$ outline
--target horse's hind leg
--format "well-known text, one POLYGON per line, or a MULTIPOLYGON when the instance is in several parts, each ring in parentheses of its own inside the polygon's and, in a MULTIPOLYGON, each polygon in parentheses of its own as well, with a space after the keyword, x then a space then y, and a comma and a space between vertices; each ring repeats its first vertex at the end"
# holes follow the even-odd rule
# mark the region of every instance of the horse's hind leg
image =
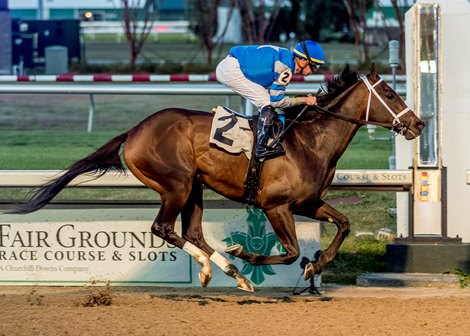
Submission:
POLYGON ((176 220, 178 215, 183 212, 192 188, 190 179, 186 178, 181 174, 179 179, 170 179, 168 176, 165 180, 165 186, 148 177, 136 166, 130 154, 126 158, 126 162, 129 168, 138 179, 147 186, 161 195, 161 206, 157 216, 152 225, 151 232, 165 241, 178 247, 194 257, 198 263, 202 266, 201 284, 206 285, 210 281, 211 273, 209 258, 208 254, 197 247, 188 241, 177 235, 174 229, 176 220))
POLYGON ((178 193, 167 194, 161 195, 161 206, 157 216, 152 225, 151 229, 152 233, 169 243, 183 249, 184 245, 187 242, 177 234, 174 229, 176 220, 184 205, 186 199, 185 194, 182 195, 178 193))
POLYGON ((199 183, 193 180, 193 187, 181 213, 182 227, 182 235, 186 242, 183 249, 195 258, 195 259, 201 267, 199 274, 199 279, 202 286, 206 287, 209 283, 212 277, 212 271, 208 256, 215 251, 206 243, 202 234, 202 215, 203 211, 202 196, 202 189, 199 183))
POLYGON ((206 287, 211 278, 211 269, 208 254, 190 242, 177 235, 174 229, 177 216, 183 211, 187 196, 186 198, 187 193, 183 195, 181 194, 174 193, 162 195, 162 202, 160 210, 151 228, 152 233, 161 238, 167 242, 176 246, 183 250, 192 256, 201 267, 201 271, 199 275, 201 284, 206 287))
POLYGON ((243 276, 235 266, 214 250, 205 242, 202 232, 202 189, 200 185, 195 185, 194 192, 189 184, 180 183, 186 187, 178 190, 175 184, 168 188, 171 192, 161 190, 157 186, 156 182, 148 178, 144 175, 128 160, 128 165, 131 170, 138 179, 150 188, 160 193, 162 202, 157 216, 151 227, 151 232, 165 241, 178 247, 192 256, 201 267, 199 275, 202 286, 207 286, 211 278, 212 274, 210 263, 210 259, 228 275, 236 279, 238 284, 238 288, 246 291, 253 292, 253 288, 249 281, 243 276), (177 216, 181 213, 182 217, 182 224, 183 238, 177 235, 174 229, 177 216))
POLYGON ((148 187, 160 194, 162 202, 160 210, 151 228, 152 233, 166 241, 180 248, 194 257, 201 266, 200 279, 203 286, 207 285, 211 277, 211 270, 209 256, 214 254, 214 250, 207 245, 202 236, 201 228, 202 210, 202 190, 201 185, 194 182, 196 170, 193 147, 187 136, 187 128, 175 127, 173 121, 169 124, 171 131, 171 140, 161 138, 166 131, 151 125, 148 119, 147 124, 143 124, 129 133, 128 140, 124 147, 124 158, 127 165, 136 178, 148 187), (183 237, 178 236, 174 229, 177 216, 182 213, 183 231, 183 237), (155 138, 155 134, 159 134, 160 138, 155 138), (181 135, 179 139, 175 134, 181 135), (202 244, 203 250, 198 246, 202 244), (173 153, 177 155, 167 155, 173 153))
POLYGON ((211 279, 211 268, 209 263, 206 256, 220 268, 228 275, 234 278, 237 282, 237 288, 250 292, 254 291, 253 287, 249 281, 241 273, 236 267, 219 253, 212 248, 205 240, 203 233, 202 223, 203 205, 203 195, 201 183, 195 179, 193 185, 190 195, 181 213, 182 225, 182 234, 184 239, 189 241, 185 243, 186 251, 192 255, 201 266, 201 270, 199 276, 202 285, 206 287, 211 279), (201 252, 206 258, 200 258, 201 252))

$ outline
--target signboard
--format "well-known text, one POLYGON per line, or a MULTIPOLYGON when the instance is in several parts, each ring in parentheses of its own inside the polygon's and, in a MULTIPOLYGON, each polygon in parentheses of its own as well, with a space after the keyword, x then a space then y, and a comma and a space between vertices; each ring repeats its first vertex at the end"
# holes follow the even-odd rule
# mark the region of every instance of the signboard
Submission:
MULTIPOLYGON (((151 234, 150 227, 156 214, 155 209, 120 209, 45 210, 29 215, 1 215, 0 220, 0 284, 82 285, 94 282, 110 282, 118 285, 199 286, 198 274, 200 266, 185 252, 151 234)), ((227 247, 236 244, 242 244, 248 252, 267 254, 284 253, 269 223, 260 210, 249 207, 236 209, 206 209, 203 218, 203 228, 207 242, 238 267, 254 286, 295 286, 303 271, 300 267, 300 261, 288 266, 253 266, 240 259, 232 257, 224 252, 227 247)), ((319 248, 319 224, 300 217, 297 223, 297 232, 302 255, 310 259, 319 248)), ((236 287, 236 282, 212 264, 213 279, 209 286, 236 287)), ((175 231, 181 232, 179 220, 175 231)))
POLYGON ((125 222, 121 221, 77 222, 0 223, 0 266, 1 282, 45 282, 50 283, 65 282, 87 283, 95 281, 106 281, 111 280, 116 283, 191 283, 191 264, 189 255, 151 234, 148 223, 136 221, 125 222))
POLYGON ((415 173, 414 196, 414 234, 417 235, 441 235, 441 220, 442 216, 441 195, 441 172, 437 169, 418 169, 415 173))
POLYGON ((387 185, 392 186, 400 186, 407 185, 411 186, 413 182, 412 171, 408 170, 340 170, 337 171, 333 180, 333 185, 375 185, 379 187, 387 185))

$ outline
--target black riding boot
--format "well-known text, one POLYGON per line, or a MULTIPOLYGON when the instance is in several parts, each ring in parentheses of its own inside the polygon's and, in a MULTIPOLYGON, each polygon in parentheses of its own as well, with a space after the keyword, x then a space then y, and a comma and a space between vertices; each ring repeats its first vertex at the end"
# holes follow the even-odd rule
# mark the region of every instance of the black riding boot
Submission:
POLYGON ((273 157, 278 156, 284 154, 282 147, 278 148, 273 148, 267 145, 269 138, 275 112, 273 106, 266 106, 261 109, 260 113, 257 127, 258 127, 257 139, 256 158, 259 159, 263 159, 269 157, 273 157))

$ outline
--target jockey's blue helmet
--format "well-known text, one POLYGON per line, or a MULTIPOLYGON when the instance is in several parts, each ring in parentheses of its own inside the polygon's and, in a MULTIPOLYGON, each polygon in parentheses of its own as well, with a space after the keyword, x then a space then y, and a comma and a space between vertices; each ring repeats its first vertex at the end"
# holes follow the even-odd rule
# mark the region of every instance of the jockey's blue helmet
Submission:
POLYGON ((296 56, 300 58, 309 60, 309 64, 312 69, 312 72, 320 67, 320 65, 325 63, 324 52, 320 45, 316 41, 306 40, 301 42, 296 45, 293 51, 294 56, 296 56))

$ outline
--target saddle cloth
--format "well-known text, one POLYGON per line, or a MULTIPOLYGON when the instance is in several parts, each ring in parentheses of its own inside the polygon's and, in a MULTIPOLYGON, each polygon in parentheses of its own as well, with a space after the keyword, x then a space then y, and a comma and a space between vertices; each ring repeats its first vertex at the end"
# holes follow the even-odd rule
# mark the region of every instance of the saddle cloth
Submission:
POLYGON ((230 153, 238 154, 243 152, 249 160, 250 159, 253 147, 253 133, 250 127, 249 119, 227 111, 224 107, 219 106, 212 110, 215 114, 211 129, 209 142, 221 148, 230 153))

